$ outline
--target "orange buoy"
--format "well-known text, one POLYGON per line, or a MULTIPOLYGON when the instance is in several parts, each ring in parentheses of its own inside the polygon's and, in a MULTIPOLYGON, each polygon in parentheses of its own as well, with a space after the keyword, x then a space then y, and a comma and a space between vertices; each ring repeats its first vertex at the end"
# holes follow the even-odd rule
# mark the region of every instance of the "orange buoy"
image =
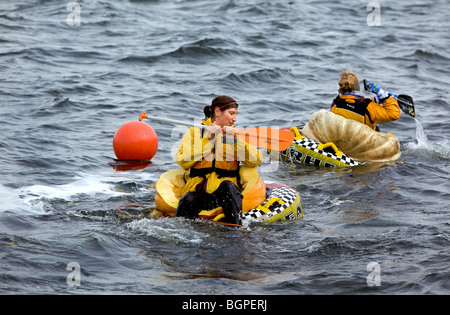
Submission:
POLYGON ((141 121, 130 121, 119 128, 116 132, 113 139, 113 148, 116 155, 119 160, 151 160, 156 153, 158 146, 158 139, 156 133, 151 126, 141 121))

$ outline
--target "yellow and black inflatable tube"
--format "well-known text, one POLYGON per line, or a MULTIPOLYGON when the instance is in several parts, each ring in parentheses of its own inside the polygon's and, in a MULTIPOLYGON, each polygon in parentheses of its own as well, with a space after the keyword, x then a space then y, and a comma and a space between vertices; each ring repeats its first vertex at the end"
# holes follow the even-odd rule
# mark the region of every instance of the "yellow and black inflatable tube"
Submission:
POLYGON ((359 165, 360 163, 349 157, 337 148, 337 146, 332 142, 325 143, 323 144, 317 141, 307 138, 301 134, 298 127, 294 126, 289 129, 294 132, 295 136, 294 140, 288 149, 281 152, 269 151, 272 156, 276 156, 277 152, 281 160, 298 164, 312 164, 317 166, 330 167, 346 167, 359 165))
POLYGON ((257 221, 266 222, 281 222, 301 219, 304 216, 299 194, 294 188, 283 184, 274 183, 265 185, 270 189, 266 199, 263 203, 254 209, 252 209, 243 213, 242 218, 243 222, 257 221))
MULTIPOLYGON (((299 193, 292 187, 282 184, 274 183, 264 184, 255 168, 240 166, 240 175, 243 198, 242 222, 249 222, 253 221, 262 222, 272 222, 298 220, 303 217, 303 211, 301 206, 299 193)), ((156 209, 169 216, 174 216, 178 203, 181 198, 181 192, 185 182, 186 171, 182 169, 175 169, 163 173, 158 180, 155 186, 155 197, 156 209)), ((219 207, 215 209, 205 209, 198 214, 200 218, 207 219, 219 222, 224 216, 222 209, 223 208, 219 207)))

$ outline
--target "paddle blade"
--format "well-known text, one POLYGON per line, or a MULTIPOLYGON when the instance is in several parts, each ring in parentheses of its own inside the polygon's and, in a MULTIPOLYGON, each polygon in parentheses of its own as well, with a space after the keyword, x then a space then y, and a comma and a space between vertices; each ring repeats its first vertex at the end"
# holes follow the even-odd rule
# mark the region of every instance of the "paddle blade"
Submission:
POLYGON ((261 127, 257 127, 259 128, 254 128, 238 130, 234 133, 238 136, 237 137, 250 144, 257 147, 277 151, 283 151, 287 149, 291 144, 295 136, 293 132, 288 130, 283 130, 271 128, 261 127))
POLYGON ((412 97, 408 95, 398 95, 397 100, 400 108, 407 114, 413 117, 415 117, 415 112, 414 103, 412 97))
MULTIPOLYGON (((403 112, 413 117, 415 117, 415 112, 414 103, 412 97, 408 95, 398 95, 398 96, 392 93, 390 93, 398 102, 399 106, 403 112)), ((366 79, 363 80, 364 89, 369 92, 370 88, 366 79)))

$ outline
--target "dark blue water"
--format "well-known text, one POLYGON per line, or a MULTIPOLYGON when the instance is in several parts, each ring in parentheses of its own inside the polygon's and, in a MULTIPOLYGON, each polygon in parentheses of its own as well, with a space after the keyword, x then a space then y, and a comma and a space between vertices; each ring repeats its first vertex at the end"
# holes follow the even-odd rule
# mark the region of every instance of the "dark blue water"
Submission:
POLYGON ((450 132, 448 92, 450 69, 449 1, 381 1, 381 26, 369 26, 366 1, 328 1, 80 1, 80 26, 67 25, 67 1, 26 1, 1 1, 0 6, 0 225, 0 294, 105 294, 117 293, 162 294, 450 294, 450 205, 450 132), (306 122, 314 111, 328 107, 336 93, 339 74, 349 68, 388 91, 414 96, 418 121, 406 115, 392 123, 382 125, 382 130, 396 134, 401 142, 402 157, 397 162, 344 169, 329 169, 274 163, 265 154, 265 162, 259 169, 264 180, 290 184, 300 192, 304 211, 304 220, 285 224, 255 224, 239 230, 205 222, 192 222, 184 219, 138 220, 118 213, 116 205, 132 203, 154 206, 154 184, 163 172, 178 167, 172 158, 184 128, 151 122, 159 137, 159 149, 149 166, 140 170, 118 171, 112 146, 113 135, 122 124, 137 119, 142 111, 155 116, 191 121, 202 118, 202 109, 216 95, 227 94, 239 101, 238 127, 255 126, 287 127, 306 122), (80 266, 79 278, 68 278, 73 261, 80 266), (374 261, 378 269, 367 268, 374 261))

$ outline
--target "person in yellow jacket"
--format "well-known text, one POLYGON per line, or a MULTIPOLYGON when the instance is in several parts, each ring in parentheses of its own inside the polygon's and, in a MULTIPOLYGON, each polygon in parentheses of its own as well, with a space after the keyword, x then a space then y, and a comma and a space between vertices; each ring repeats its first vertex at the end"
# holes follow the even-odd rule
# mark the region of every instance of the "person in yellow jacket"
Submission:
POLYGON ((376 94, 377 98, 365 98, 360 91, 359 79, 357 75, 350 70, 341 73, 339 84, 339 95, 333 101, 331 105, 331 112, 347 118, 355 120, 367 125, 376 131, 380 131, 376 123, 384 123, 394 121, 400 118, 401 112, 397 101, 391 95, 391 93, 385 91, 372 82, 367 84, 369 91, 376 94))
POLYGON ((238 114, 238 104, 234 99, 225 95, 215 97, 212 103, 204 108, 205 119, 201 123, 209 127, 205 129, 191 127, 183 137, 177 153, 174 160, 184 169, 190 169, 189 177, 182 192, 183 196, 178 205, 175 216, 180 217, 196 218, 200 210, 210 210, 221 206, 224 212, 226 223, 241 224, 242 201, 243 196, 240 192, 239 183, 239 163, 252 167, 257 167, 262 161, 262 153, 256 148, 235 136, 232 131, 238 114))

